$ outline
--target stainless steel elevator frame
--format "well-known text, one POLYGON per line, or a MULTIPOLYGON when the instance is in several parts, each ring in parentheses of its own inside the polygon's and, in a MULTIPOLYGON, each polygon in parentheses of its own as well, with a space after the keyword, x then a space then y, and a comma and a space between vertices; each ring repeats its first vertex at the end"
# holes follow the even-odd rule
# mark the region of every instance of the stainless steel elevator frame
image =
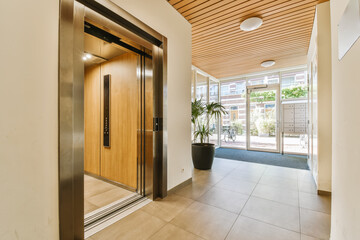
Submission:
POLYGON ((145 164, 145 182, 146 196, 152 199, 165 197, 167 193, 167 123, 166 119, 167 105, 167 39, 113 3, 107 0, 60 0, 59 45, 59 88, 58 92, 59 102, 58 108, 59 138, 58 154, 59 164, 59 231, 60 239, 84 239, 84 208, 83 204, 84 192, 84 71, 81 59, 83 52, 83 22, 86 9, 82 5, 96 12, 97 18, 103 26, 108 26, 115 30, 120 29, 128 38, 142 46, 152 49, 153 59, 154 117, 160 119, 160 130, 153 133, 153 164, 145 164))

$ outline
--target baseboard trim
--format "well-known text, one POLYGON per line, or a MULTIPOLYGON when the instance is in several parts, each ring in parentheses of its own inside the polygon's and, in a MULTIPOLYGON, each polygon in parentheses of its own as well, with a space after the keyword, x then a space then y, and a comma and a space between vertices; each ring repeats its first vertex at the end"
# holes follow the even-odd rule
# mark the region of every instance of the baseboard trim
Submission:
POLYGON ((178 190, 192 183, 192 178, 189 178, 189 179, 172 188, 169 190, 168 191, 168 195, 172 194, 178 190))
POLYGON ((317 190, 318 195, 329 196, 331 196, 332 193, 328 191, 321 190, 317 190))

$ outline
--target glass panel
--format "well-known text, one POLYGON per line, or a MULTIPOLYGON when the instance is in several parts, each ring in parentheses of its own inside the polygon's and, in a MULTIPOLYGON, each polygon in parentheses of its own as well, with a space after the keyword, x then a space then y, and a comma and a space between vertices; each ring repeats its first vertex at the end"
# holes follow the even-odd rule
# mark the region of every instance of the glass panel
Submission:
POLYGON ((306 134, 285 134, 284 139, 284 152, 289 153, 294 153, 307 154, 308 152, 308 135, 306 134))
MULTIPOLYGON (((218 145, 218 137, 219 133, 218 120, 213 118, 209 120, 209 127, 210 131, 212 134, 209 139, 209 142, 214 144, 217 145, 218 145)), ((209 102, 218 102, 219 92, 219 85, 217 82, 213 81, 210 80, 209 92, 210 98, 209 102)))
POLYGON ((221 104, 225 107, 228 114, 222 117, 221 126, 221 145, 227 147, 231 147, 246 148, 246 80, 239 80, 237 81, 227 82, 221 83, 221 104))
MULTIPOLYGON (((208 89, 208 85, 207 80, 208 78, 198 73, 197 72, 196 87, 196 99, 201 100, 205 104, 207 103, 208 89)), ((202 115, 199 119, 200 125, 203 126, 203 125, 207 126, 208 123, 206 115, 202 115)), ((196 140, 199 141, 199 139, 196 140)))
POLYGON ((270 75, 266 75, 250 77, 248 79, 248 85, 253 85, 270 84, 274 84, 279 83, 279 75, 277 74, 268 74, 270 75))
POLYGON ((207 101, 207 93, 208 89, 207 82, 207 77, 204 76, 200 74, 197 74, 196 92, 196 99, 202 99, 202 100, 205 104, 207 101))
POLYGON ((287 73, 282 74, 281 90, 282 94, 282 99, 300 99, 307 98, 308 94, 307 84, 306 73, 305 71, 299 71, 295 72, 287 73))
POLYGON ((276 119, 277 114, 276 97, 276 90, 253 90, 250 94, 250 148, 263 149, 267 149, 276 150, 277 146, 276 129, 276 119))

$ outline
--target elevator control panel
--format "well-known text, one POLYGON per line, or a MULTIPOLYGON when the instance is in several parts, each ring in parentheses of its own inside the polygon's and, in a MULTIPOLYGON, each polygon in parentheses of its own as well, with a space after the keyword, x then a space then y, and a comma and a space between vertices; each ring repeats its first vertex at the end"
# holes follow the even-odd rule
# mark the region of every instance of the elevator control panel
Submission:
POLYGON ((110 81, 111 77, 109 73, 108 75, 104 75, 104 100, 103 102, 104 106, 103 105, 104 113, 104 117, 103 121, 104 125, 103 134, 103 146, 106 147, 110 147, 110 81))

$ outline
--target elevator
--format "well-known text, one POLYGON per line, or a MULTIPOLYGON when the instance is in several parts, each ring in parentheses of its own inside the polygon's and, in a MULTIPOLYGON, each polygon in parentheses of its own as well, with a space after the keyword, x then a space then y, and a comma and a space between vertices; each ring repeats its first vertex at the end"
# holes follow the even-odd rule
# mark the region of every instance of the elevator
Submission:
POLYGON ((153 106, 153 92, 152 55, 151 50, 124 41, 122 36, 117 32, 105 29, 86 18, 84 24, 84 52, 82 57, 84 64, 84 132, 85 137, 84 144, 84 169, 85 175, 84 192, 85 223, 91 211, 97 213, 96 209, 113 206, 112 202, 128 202, 130 198, 136 199, 145 195, 144 186, 144 162, 152 162, 153 138, 152 134, 153 106))
POLYGON ((166 142, 166 120, 163 116, 166 112, 166 57, 167 41, 164 37, 108 0, 63 0, 60 5, 59 98, 59 205, 60 239, 81 239, 100 225, 135 204, 144 200, 165 197, 167 193, 166 142))

